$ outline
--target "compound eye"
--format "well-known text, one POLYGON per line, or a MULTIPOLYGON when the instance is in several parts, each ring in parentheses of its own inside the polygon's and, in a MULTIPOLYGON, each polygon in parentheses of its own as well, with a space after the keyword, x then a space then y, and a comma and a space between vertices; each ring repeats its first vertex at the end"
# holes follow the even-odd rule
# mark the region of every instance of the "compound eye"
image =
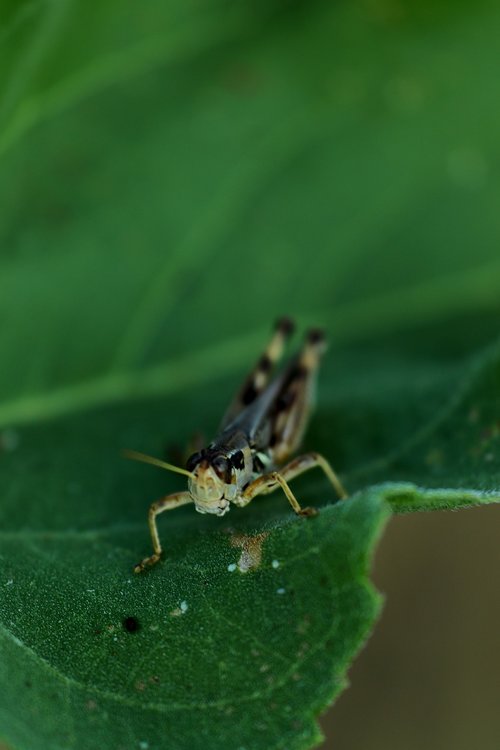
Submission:
POLYGON ((200 462, 202 460, 202 456, 201 452, 196 452, 189 457, 186 463, 186 469, 191 472, 193 472, 196 467, 200 462))
POLYGON ((216 456, 211 462, 213 468, 217 474, 220 478, 224 478, 228 474, 229 465, 228 460, 223 456, 216 456))

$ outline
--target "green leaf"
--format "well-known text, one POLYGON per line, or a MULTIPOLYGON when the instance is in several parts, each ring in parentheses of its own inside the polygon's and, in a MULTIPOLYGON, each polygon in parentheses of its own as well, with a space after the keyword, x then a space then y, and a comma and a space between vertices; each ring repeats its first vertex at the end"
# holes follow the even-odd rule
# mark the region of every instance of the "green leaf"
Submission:
MULTIPOLYGON (((241 747, 305 748, 320 740, 314 718, 345 685, 345 670, 372 626, 381 603, 366 579, 368 559, 388 513, 386 498, 397 508, 452 507, 500 500, 500 494, 454 488, 453 470, 445 476, 442 462, 438 467, 443 489, 419 490, 415 485, 394 482, 362 491, 348 500, 331 506, 327 487, 303 480, 299 495, 303 502, 322 503, 320 516, 309 520, 295 519, 280 496, 258 501, 243 511, 234 510, 226 520, 196 515, 189 506, 161 519, 160 527, 168 560, 142 577, 131 574, 132 566, 150 548, 145 517, 147 502, 182 480, 152 469, 123 461, 116 455, 116 445, 160 446, 163 435, 183 434, 203 411, 204 392, 180 389, 176 398, 134 402, 5 432, 12 450, 2 461, 10 480, 4 501, 0 540, 2 557, 1 648, 1 724, 6 737, 19 748, 96 748, 104 745, 182 748, 215 747, 238 740, 241 747)), ((461 466, 457 458, 464 437, 453 426, 460 423, 484 441, 484 420, 497 405, 500 359, 489 354, 467 388, 461 384, 443 418, 424 427, 425 445, 414 438, 406 475, 418 477, 425 447, 446 444, 450 465, 461 466)), ((386 398, 373 398, 369 432, 358 434, 358 459, 369 452, 371 430, 385 437, 401 428, 386 398)), ((326 396, 309 433, 312 444, 327 452, 334 413, 341 409, 326 396)), ((471 487, 475 469, 484 483, 498 476, 498 465, 484 459, 491 447, 481 442, 466 470, 471 487)), ((360 401, 353 391, 343 406, 345 420, 350 406, 352 422, 348 434, 354 433, 360 401)), ((397 407, 400 420, 416 408, 409 392, 397 407)), ((395 458, 388 456, 385 478, 391 477, 395 458)), ((336 394, 333 378, 321 390, 336 394)), ((354 472, 345 479, 353 490, 357 482, 354 472)), ((216 402, 228 389, 213 388, 216 402)), ((430 466, 428 484, 437 484, 430 466)))
POLYGON ((96 747, 183 750, 228 746, 248 750, 307 749, 320 739, 315 718, 346 684, 346 668, 372 629, 381 602, 367 580, 370 556, 389 512, 461 507, 500 501, 498 296, 500 239, 496 84, 498 7, 494 4, 416 4, 186 1, 136 3, 113 0, 92 4, 76 2, 10 2, 2 5, 0 93, 0 466, 2 481, 0 541, 0 732, 20 750, 89 750, 96 747), (149 552, 146 507, 157 496, 184 486, 180 478, 120 460, 121 447, 162 455, 168 446, 182 447, 196 430, 213 431, 234 389, 263 346, 273 319, 288 311, 305 324, 323 325, 334 345, 321 371, 318 407, 305 445, 330 457, 353 497, 333 505, 333 493, 321 476, 306 476, 295 483, 300 502, 322 508, 318 518, 295 519, 281 496, 263 499, 221 521, 183 508, 159 521, 167 560, 143 577, 131 575, 132 564, 149 552))
POLYGON ((291 519, 281 524, 262 524, 258 533, 215 532, 171 519, 169 563, 143 577, 130 574, 134 544, 141 534, 117 522, 115 527, 78 532, 13 533, 1 541, 6 558, 2 619, 17 625, 2 629, 2 723, 15 745, 35 748, 100 747, 104 746, 191 748, 238 746, 302 747, 319 738, 313 715, 345 686, 344 670, 371 627, 380 601, 366 581, 367 554, 388 513, 378 495, 368 493, 348 503, 327 508, 313 523, 298 523, 291 519), (15 722, 21 695, 25 696, 23 715, 15 722))

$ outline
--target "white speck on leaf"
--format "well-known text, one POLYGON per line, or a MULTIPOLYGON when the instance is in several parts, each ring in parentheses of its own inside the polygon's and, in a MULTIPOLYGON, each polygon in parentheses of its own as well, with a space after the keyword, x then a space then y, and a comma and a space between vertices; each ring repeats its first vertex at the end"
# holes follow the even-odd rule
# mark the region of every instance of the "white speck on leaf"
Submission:
POLYGON ((286 590, 285 588, 278 588, 276 592, 277 594, 281 595, 285 594, 286 590))
POLYGON ((272 567, 275 569, 279 568, 280 564, 280 562, 276 559, 272 561, 272 567))
POLYGON ((5 586, 9 586, 13 585, 14 582, 13 579, 9 579, 5 584, 5 586))
POLYGON ((232 563, 227 566, 227 570, 230 572, 234 572, 236 570, 237 566, 235 563, 232 563))
POLYGON ((169 613, 171 617, 172 616, 177 617, 183 615, 188 609, 188 605, 186 601, 184 599, 179 605, 179 606, 174 609, 169 613))

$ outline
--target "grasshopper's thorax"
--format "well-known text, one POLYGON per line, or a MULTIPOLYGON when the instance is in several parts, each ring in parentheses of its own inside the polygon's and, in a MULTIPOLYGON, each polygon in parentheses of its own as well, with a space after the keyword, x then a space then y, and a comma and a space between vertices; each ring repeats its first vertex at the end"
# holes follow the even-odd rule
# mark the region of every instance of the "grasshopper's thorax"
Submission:
POLYGON ((252 473, 252 457, 250 447, 243 436, 233 436, 229 443, 222 441, 213 443, 207 448, 193 455, 188 459, 187 468, 194 475, 188 479, 188 489, 191 495, 197 511, 222 516, 230 509, 230 502, 234 502, 239 496, 243 487, 250 481, 252 473))

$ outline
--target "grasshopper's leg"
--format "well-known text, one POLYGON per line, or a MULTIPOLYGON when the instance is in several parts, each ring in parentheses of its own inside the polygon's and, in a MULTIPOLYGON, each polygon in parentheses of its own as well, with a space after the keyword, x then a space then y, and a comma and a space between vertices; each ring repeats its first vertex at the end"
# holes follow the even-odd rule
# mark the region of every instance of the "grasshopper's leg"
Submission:
POLYGON ((335 473, 325 458, 317 453, 309 453, 298 457, 285 466, 279 473, 275 471, 257 478, 243 491, 241 506, 245 505, 258 495, 272 492, 281 487, 285 493, 293 509, 298 515, 307 516, 315 515, 318 511, 311 507, 302 508, 296 498, 288 484, 288 482, 297 476, 317 466, 323 469, 341 499, 347 498, 347 494, 335 473))
POLYGON ((189 492, 184 491, 166 496, 155 502, 150 506, 148 520, 153 547, 153 554, 149 557, 145 558, 134 567, 134 572, 139 573, 158 562, 160 558, 162 550, 157 527, 156 517, 162 512, 176 508, 193 501, 189 492))
POLYGON ((348 497, 347 493, 335 472, 327 460, 320 454, 316 452, 309 452, 294 459, 281 469, 280 474, 288 481, 305 472, 316 467, 321 468, 334 488, 339 498, 344 499, 348 497))
POLYGON ((309 516, 314 515, 318 512, 312 508, 302 508, 293 493, 286 480, 281 473, 274 471, 259 477, 246 487, 241 498, 237 504, 241 507, 247 504, 255 497, 262 494, 267 494, 274 491, 280 487, 282 488, 295 513, 302 516, 309 516))
POLYGON ((322 331, 318 329, 312 329, 308 332, 302 351, 291 362, 288 368, 288 374, 284 379, 282 388, 273 407, 271 446, 271 453, 274 464, 279 465, 284 464, 299 447, 306 427, 314 398, 314 392, 316 377, 322 355, 326 348, 326 343, 322 331))
POLYGON ((224 415, 220 428, 222 430, 247 406, 255 400, 267 385, 271 376, 274 366, 281 357, 287 340, 292 334, 294 330, 294 324, 291 319, 284 317, 276 322, 273 335, 261 356, 249 374, 224 415))

